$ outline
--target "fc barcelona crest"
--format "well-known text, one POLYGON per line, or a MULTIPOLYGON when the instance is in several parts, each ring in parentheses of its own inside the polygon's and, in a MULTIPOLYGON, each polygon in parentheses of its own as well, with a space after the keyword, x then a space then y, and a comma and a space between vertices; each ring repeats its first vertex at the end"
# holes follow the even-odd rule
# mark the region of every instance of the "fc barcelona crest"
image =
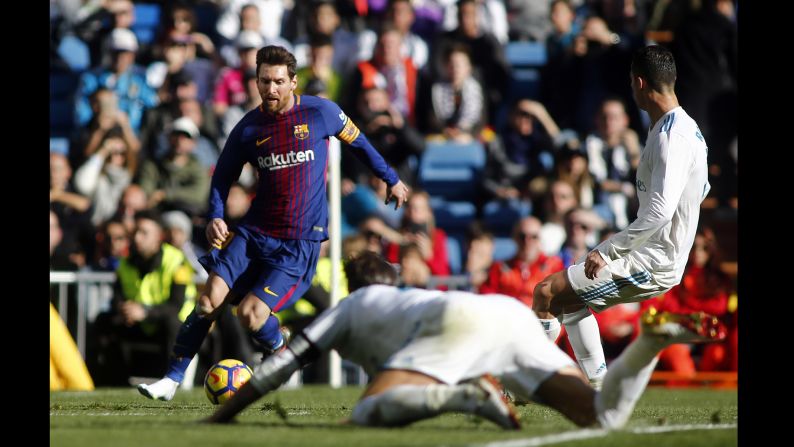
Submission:
POLYGON ((303 140, 309 137, 309 131, 308 124, 300 124, 294 126, 294 136, 298 139, 303 140))

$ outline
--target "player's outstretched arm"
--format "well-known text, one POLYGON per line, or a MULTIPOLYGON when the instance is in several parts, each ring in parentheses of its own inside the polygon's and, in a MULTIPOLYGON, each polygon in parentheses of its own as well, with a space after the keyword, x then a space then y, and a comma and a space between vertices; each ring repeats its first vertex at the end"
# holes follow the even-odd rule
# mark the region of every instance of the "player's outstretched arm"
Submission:
POLYGON ((395 202, 395 210, 399 209, 401 206, 407 202, 410 189, 401 181, 399 181, 395 184, 387 188, 387 196, 385 204, 389 204, 393 199, 395 202))
POLYGON ((256 388, 247 382, 232 398, 223 405, 213 414, 201 422, 207 423, 229 423, 241 411, 264 395, 256 388))

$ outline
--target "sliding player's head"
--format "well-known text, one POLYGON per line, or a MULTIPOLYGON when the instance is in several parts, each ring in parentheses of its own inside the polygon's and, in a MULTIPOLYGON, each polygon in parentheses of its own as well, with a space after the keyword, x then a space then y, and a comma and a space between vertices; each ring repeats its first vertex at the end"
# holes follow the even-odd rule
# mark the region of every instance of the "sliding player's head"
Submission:
POLYGON ((267 46, 259 49, 256 56, 257 72, 257 84, 264 108, 270 113, 283 113, 289 107, 291 97, 297 85, 296 69, 297 63, 294 55, 282 47, 276 46, 267 46))
POLYGON ((676 77, 676 66, 672 53, 663 47, 656 45, 651 45, 637 50, 633 56, 631 66, 631 85, 635 101, 642 109, 646 110, 648 98, 652 92, 663 94, 673 94, 676 77))
POLYGON ((396 285, 398 280, 398 276, 394 267, 380 255, 370 251, 363 251, 357 256, 346 263, 344 268, 348 283, 348 290, 351 293, 360 288, 375 284, 396 285))

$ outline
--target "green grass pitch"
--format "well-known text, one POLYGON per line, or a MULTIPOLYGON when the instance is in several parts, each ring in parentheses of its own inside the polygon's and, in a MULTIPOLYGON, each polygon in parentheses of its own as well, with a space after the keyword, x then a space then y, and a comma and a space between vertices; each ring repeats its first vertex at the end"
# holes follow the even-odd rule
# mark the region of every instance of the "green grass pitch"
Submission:
POLYGON ((234 425, 205 425, 195 423, 215 410, 200 388, 189 392, 179 391, 172 402, 148 401, 134 389, 102 389, 88 393, 66 392, 50 392, 50 445, 83 447, 104 446, 118 447, 133 446, 268 446, 483 446, 489 443, 494 447, 546 445, 583 447, 588 446, 738 446, 737 431, 738 407, 736 390, 649 388, 638 404, 626 430, 606 434, 582 431, 551 409, 533 404, 518 407, 523 429, 516 432, 503 431, 491 422, 464 414, 449 414, 397 429, 363 428, 339 424, 351 411, 363 388, 353 387, 332 389, 326 386, 307 385, 300 389, 276 391, 257 402, 239 415, 234 425), (584 438, 560 442, 554 435, 564 433, 584 438), (513 439, 513 444, 503 443, 513 439))

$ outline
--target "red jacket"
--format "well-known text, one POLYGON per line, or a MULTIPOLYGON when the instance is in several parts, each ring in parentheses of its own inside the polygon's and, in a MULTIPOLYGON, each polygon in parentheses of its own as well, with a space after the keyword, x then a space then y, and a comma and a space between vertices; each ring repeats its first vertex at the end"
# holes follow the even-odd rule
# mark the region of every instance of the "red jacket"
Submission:
POLYGON ((480 286, 479 293, 499 293, 514 297, 531 307, 533 299, 534 290, 535 286, 549 275, 563 269, 563 261, 557 256, 548 257, 541 253, 536 261, 529 265, 515 258, 505 262, 496 262, 491 266, 488 279, 480 286))

